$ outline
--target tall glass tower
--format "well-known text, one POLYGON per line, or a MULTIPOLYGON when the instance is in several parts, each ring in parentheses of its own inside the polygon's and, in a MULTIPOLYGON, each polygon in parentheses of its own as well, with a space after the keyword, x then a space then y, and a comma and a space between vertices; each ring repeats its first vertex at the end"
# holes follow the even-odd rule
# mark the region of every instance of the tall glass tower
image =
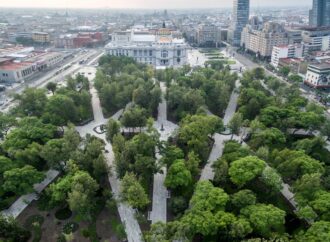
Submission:
POLYGON ((248 24, 250 8, 250 0, 234 0, 233 11, 232 19, 232 23, 229 30, 229 34, 228 38, 230 43, 235 46, 239 46, 240 44, 241 38, 241 34, 244 27, 248 24))
POLYGON ((310 25, 315 27, 319 27, 330 26, 330 0, 313 0, 313 7, 311 11, 310 12, 310 25))

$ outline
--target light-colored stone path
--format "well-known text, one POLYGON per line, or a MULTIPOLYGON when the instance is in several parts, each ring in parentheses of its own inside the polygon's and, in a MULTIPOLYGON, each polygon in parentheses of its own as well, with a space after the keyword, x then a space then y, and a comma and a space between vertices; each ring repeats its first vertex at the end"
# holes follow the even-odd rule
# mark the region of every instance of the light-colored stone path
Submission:
POLYGON ((2 214, 7 217, 13 217, 15 218, 19 216, 23 211, 26 207, 28 207, 33 200, 38 200, 39 196, 38 194, 39 194, 59 175, 59 171, 55 170, 49 170, 46 174, 46 178, 40 183, 34 185, 34 188, 35 192, 19 197, 8 209, 2 211, 2 214))
MULTIPOLYGON (((168 192, 164 184, 166 176, 166 168, 162 166, 161 172, 154 175, 153 190, 152 206, 152 210, 150 214, 150 218, 153 224, 157 222, 162 222, 166 223, 167 219, 167 200, 168 192)), ((159 83, 163 94, 162 97, 162 102, 159 104, 157 121, 154 123, 154 127, 157 129, 160 134, 160 141, 166 141, 175 130, 178 126, 171 122, 167 121, 167 104, 164 96, 166 92, 166 88, 164 83, 159 83)), ((161 156, 156 147, 156 158, 159 163, 161 156)))
MULTIPOLYGON (((117 203, 119 215, 121 220, 124 225, 127 236, 128 242, 138 242, 142 241, 142 233, 139 225, 135 217, 135 212, 131 207, 124 203, 120 202, 120 180, 117 179, 116 172, 114 168, 114 156, 111 144, 106 140, 105 134, 97 134, 93 129, 99 125, 106 124, 107 120, 104 118, 97 91, 94 87, 91 87, 92 103, 93 110, 94 116, 94 121, 84 126, 78 127, 76 128, 82 137, 87 135, 85 134, 91 134, 104 140, 105 144, 105 149, 108 151, 104 153, 109 168, 111 172, 109 172, 108 177, 113 193, 118 202, 117 203)), ((92 81, 95 77, 96 69, 93 67, 85 67, 89 69, 84 72, 93 73, 88 76, 92 86, 92 81)), ((122 109, 112 116, 113 119, 118 120, 123 111, 122 109)))

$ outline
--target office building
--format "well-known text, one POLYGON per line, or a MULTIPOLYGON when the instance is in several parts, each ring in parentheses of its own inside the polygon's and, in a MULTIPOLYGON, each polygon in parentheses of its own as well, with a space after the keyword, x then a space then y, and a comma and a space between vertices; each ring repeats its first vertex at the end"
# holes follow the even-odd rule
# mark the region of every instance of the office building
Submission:
POLYGON ((304 46, 304 55, 306 55, 311 52, 318 51, 326 51, 330 49, 330 27, 315 28, 313 27, 311 28, 307 28, 303 29, 302 34, 302 38, 304 46))
POLYGON ((310 25, 314 27, 319 27, 330 26, 330 0, 313 0, 313 7, 311 11, 310 12, 310 16, 309 21, 310 19, 310 25))
POLYGON ((229 43, 235 46, 239 46, 241 42, 241 34, 243 29, 248 23, 249 19, 250 1, 248 0, 234 0, 233 12, 232 17, 232 22, 228 32, 228 37, 229 43))

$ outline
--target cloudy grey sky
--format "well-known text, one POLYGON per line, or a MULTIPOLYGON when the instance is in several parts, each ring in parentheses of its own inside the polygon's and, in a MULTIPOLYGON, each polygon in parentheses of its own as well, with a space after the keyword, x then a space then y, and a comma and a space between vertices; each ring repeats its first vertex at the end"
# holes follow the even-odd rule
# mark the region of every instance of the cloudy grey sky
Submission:
MULTIPOLYGON (((232 0, 0 0, 0 7, 24 7, 69 8, 140 8, 150 8, 154 9, 161 8, 211 8, 230 7, 232 4, 232 0)), ((251 0, 251 6, 259 7, 266 6, 307 6, 312 4, 312 0, 251 0)))

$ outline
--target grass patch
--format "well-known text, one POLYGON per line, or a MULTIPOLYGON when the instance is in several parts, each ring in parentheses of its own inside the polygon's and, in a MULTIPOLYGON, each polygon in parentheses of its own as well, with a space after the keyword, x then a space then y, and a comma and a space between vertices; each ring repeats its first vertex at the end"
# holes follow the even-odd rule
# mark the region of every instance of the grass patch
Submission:
POLYGON ((114 219, 110 221, 110 226, 111 224, 112 229, 116 235, 116 237, 120 240, 125 240, 127 237, 127 235, 125 231, 125 227, 120 222, 115 219, 114 219))
POLYGON ((41 225, 42 225, 44 221, 44 217, 40 215, 33 215, 29 217, 28 217, 26 221, 25 222, 25 227, 32 232, 33 238, 32 242, 37 242, 41 241, 42 234, 41 225))

